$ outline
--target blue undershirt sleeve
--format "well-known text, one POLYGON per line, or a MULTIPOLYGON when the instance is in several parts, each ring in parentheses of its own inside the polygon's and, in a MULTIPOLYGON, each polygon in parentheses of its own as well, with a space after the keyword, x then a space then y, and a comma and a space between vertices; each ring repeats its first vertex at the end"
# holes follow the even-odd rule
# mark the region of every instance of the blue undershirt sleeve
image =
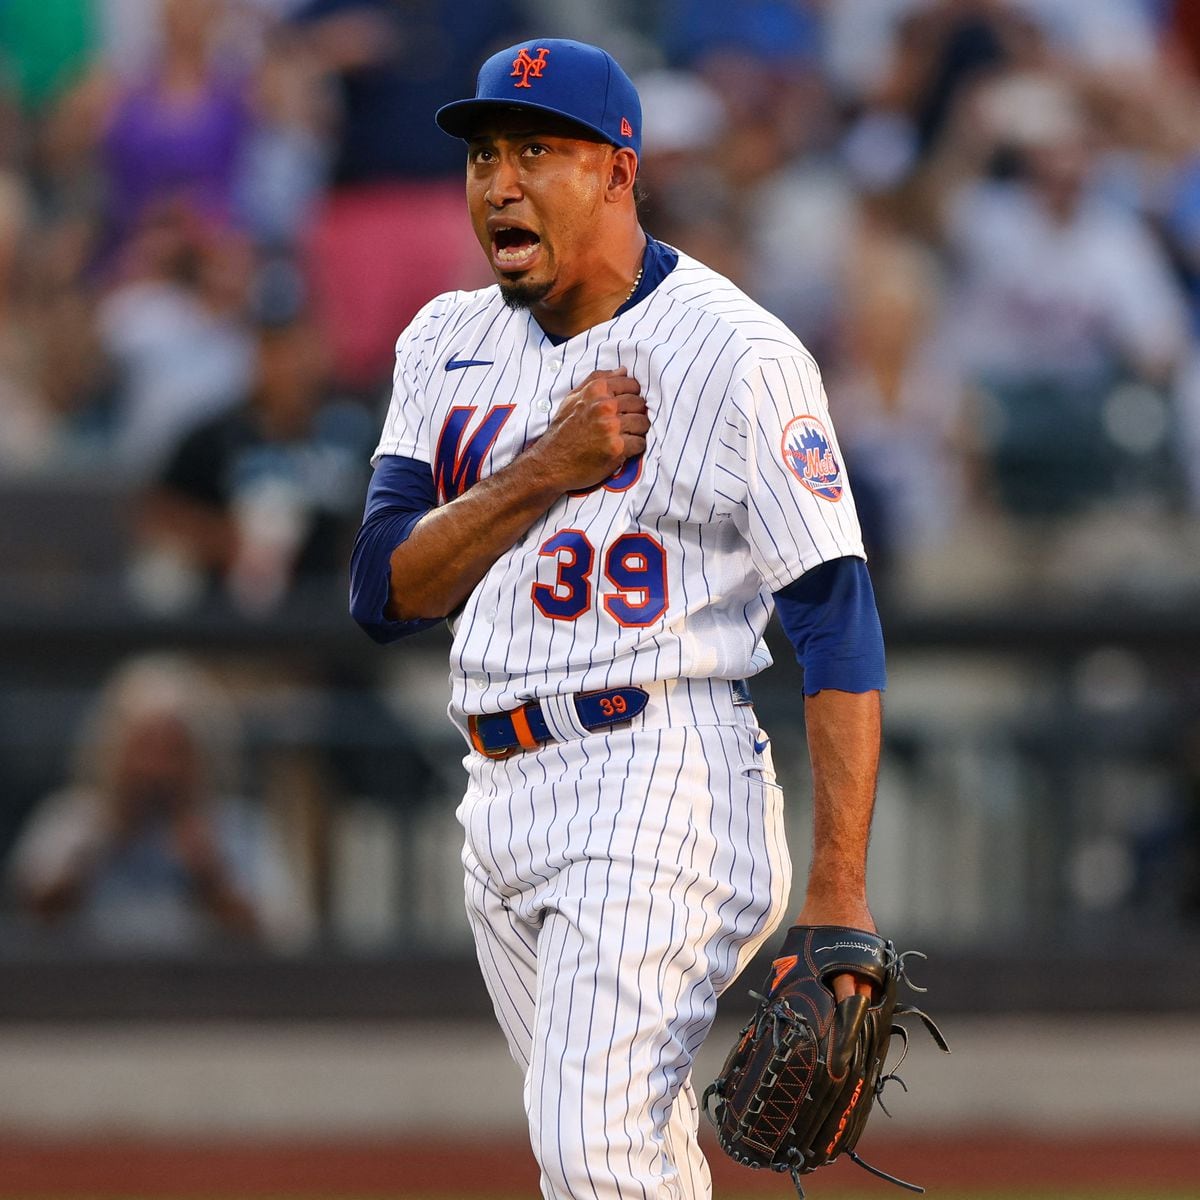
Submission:
POLYGON ((846 556, 816 566, 773 595, 779 619, 804 669, 804 694, 811 695, 826 689, 860 693, 886 688, 886 672, 883 636, 870 577, 864 560, 846 556))
POLYGON ((350 569, 350 612, 354 620, 377 642, 388 643, 440 624, 441 618, 400 621, 388 619, 384 614, 390 587, 390 557, 395 548, 406 540, 419 520, 436 505, 436 492, 430 464, 399 456, 384 455, 378 460, 368 491, 363 520, 355 540, 350 569))

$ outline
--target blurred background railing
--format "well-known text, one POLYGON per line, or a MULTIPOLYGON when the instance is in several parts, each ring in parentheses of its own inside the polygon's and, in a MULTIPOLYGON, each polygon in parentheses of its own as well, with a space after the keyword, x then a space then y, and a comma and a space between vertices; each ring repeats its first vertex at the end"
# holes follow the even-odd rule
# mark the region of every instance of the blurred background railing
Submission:
MULTIPOLYGON (((139 613, 111 570, 60 575, 55 596, 9 595, 0 606, 0 753, 4 802, 0 849, 12 863, 27 857, 32 814, 63 783, 65 759, 107 679, 130 663, 202 661, 237 709, 244 757, 238 871, 260 915, 252 937, 235 926, 201 932, 145 913, 175 900, 149 889, 149 897, 49 917, 10 900, 0 921, 0 1018, 383 1017, 486 1013, 462 910, 456 821, 463 744, 444 716, 447 632, 382 652, 347 621, 340 606, 341 580, 311 582, 269 619, 249 617, 225 603, 182 617, 139 613)), ((1200 607, 1121 600, 911 606, 885 613, 891 647, 887 734, 871 865, 872 902, 898 940, 932 952, 928 976, 944 1009, 1167 1010, 1192 1007, 1200 974, 1200 833, 1196 821, 1196 665, 1200 660, 1200 607)), ((772 637, 777 664, 755 682, 755 698, 789 797, 788 822, 796 865, 805 865, 810 813, 798 669, 782 637, 772 637)), ((91 526, 78 525, 58 545, 91 538, 91 526)))
MULTIPOLYGON (((383 0, 6 0, 0 27, 0 1019, 227 1016, 401 1016, 486 1011, 462 915, 455 816, 463 745, 445 719, 447 633, 433 632, 385 651, 369 643, 346 616, 344 572, 388 392, 394 337, 436 292, 487 282, 461 206, 461 151, 431 125, 439 102, 470 92, 476 62, 530 30, 605 40, 635 74, 645 102, 644 223, 650 232, 711 263, 786 319, 818 356, 858 500, 890 644, 886 748, 870 871, 876 917, 897 939, 926 949, 941 1008, 1193 1009, 1200 987, 1200 38, 1195 4, 1165 0, 868 0, 580 5, 469 0, 413 6, 383 0)), ((803 869, 809 819, 798 667, 776 639, 776 664, 754 687, 787 791, 794 858, 803 869)))

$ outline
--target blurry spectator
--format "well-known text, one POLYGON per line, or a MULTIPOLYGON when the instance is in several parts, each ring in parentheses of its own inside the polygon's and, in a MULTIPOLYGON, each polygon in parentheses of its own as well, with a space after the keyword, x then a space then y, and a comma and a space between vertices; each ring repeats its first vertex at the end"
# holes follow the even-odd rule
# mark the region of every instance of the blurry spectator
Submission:
POLYGON ((331 190, 318 213, 309 246, 317 315, 328 336, 337 382, 372 395, 388 384, 397 334, 431 294, 490 282, 463 212, 464 148, 436 128, 431 115, 440 104, 474 91, 475 70, 482 59, 518 36, 509 0, 457 0, 453 3, 403 0, 305 0, 296 17, 298 29, 336 88, 341 110, 331 190))
POLYGON ((853 251, 853 237, 859 221, 860 198, 844 165, 823 146, 817 145, 809 153, 789 159, 782 157, 740 195, 752 259, 748 292, 780 315, 814 353, 828 356, 844 275, 844 264, 853 251))
MULTIPOLYGON (((105 63, 118 74, 127 77, 141 75, 160 53, 164 38, 162 12, 164 0, 89 0, 95 10, 100 42, 100 53, 105 63)), ((245 61, 257 57, 263 39, 273 27, 303 0, 223 0, 216 34, 222 47, 245 61)))
POLYGON ((661 102, 652 88, 648 104, 680 109, 672 125, 660 116, 647 116, 646 155, 651 206, 655 203, 655 123, 671 137, 691 140, 679 162, 667 164, 680 183, 666 197, 681 231, 663 235, 648 217, 646 227, 709 261, 784 320, 817 351, 828 331, 832 277, 844 246, 838 235, 846 213, 854 208, 840 171, 828 163, 838 123, 829 89, 817 70, 817 25, 813 5, 752 1, 724 7, 702 0, 678 0, 662 17, 668 53, 687 67, 657 85, 675 88, 677 99, 665 91, 661 102))
POLYGON ((846 463, 855 481, 858 506, 878 588, 884 593, 893 559, 938 544, 962 518, 967 494, 961 383, 935 338, 940 325, 941 280, 934 257, 917 243, 865 227, 859 230, 844 297, 839 351, 826 381, 846 463))
POLYGON ((204 422, 182 440, 146 496, 141 527, 142 551, 134 578, 142 601, 155 607, 180 607, 199 598, 204 587, 222 586, 242 610, 256 615, 274 610, 297 584, 341 581, 357 519, 373 437, 372 416, 358 403, 329 396, 328 369, 321 337, 303 307, 300 284, 287 264, 278 264, 264 276, 255 314, 257 335, 255 376, 246 399, 231 411, 204 422))
POLYGON ((22 267, 21 246, 31 234, 33 198, 23 179, 14 173, 0 172, 0 469, 7 471, 40 464, 50 453, 55 437, 53 417, 43 400, 39 385, 37 359, 31 342, 27 311, 18 286, 18 274, 22 267))
POLYGON ((293 32, 266 24, 265 13, 245 27, 259 33, 235 48, 229 43, 233 8, 227 0, 154 0, 141 11, 154 33, 132 78, 97 67, 89 79, 64 98, 39 145, 40 171, 51 211, 104 213, 89 257, 101 267, 74 281, 78 291, 103 291, 97 316, 101 346, 116 375, 108 408, 91 413, 89 427, 126 473, 141 477, 161 469, 163 457, 186 431, 232 406, 249 386, 254 347, 242 318, 256 254, 294 250, 310 218, 325 175, 327 110, 314 64, 293 32))
POLYGON ((759 62, 790 62, 813 59, 818 49, 820 30, 816 6, 811 0, 664 0, 659 18, 660 40, 670 61, 690 68, 715 57, 736 56, 759 62))
POLYGON ((57 432, 46 467, 73 464, 95 465, 98 443, 107 452, 109 421, 115 399, 112 365, 102 346, 93 296, 82 284, 92 240, 86 221, 56 222, 42 228, 31 241, 28 258, 36 264, 30 298, 30 349, 35 353, 42 400, 57 432))
POLYGON ((1098 379, 1123 369, 1154 382, 1162 382, 1178 360, 1187 339, 1180 294, 1159 249, 1134 217, 1097 197, 1090 175, 1092 159, 1084 113, 1067 86, 1046 77, 1010 76, 979 94, 982 138, 1015 153, 1021 174, 1009 181, 969 183, 950 199, 948 235, 960 269, 964 304, 961 332, 966 360, 976 372, 1031 373, 1098 379))
POLYGON ((1076 0, 1008 0, 1014 7, 1024 12, 1041 27, 1051 48, 1083 66, 1110 69, 1144 69, 1153 65, 1157 54, 1159 32, 1150 5, 1144 0, 1088 0, 1085 5, 1076 0))
POLYGON ((329 162, 332 106, 318 73, 320 65, 296 30, 286 25, 269 31, 250 94, 256 121, 244 148, 236 197, 238 210, 256 244, 266 252, 291 252, 298 246, 312 219, 326 181, 329 162))
POLYGON ((31 113, 39 111, 65 87, 86 71, 97 39, 91 0, 6 0, 0 7, 0 74, 18 97, 22 108, 31 113))
POLYGON ((660 62, 661 54, 648 39, 652 33, 644 0, 604 0, 603 4, 592 0, 521 0, 519 7, 526 26, 535 33, 576 40, 603 46, 632 72, 660 62))
POLYGON ((100 151, 105 174, 112 236, 118 245, 141 224, 148 212, 167 203, 183 206, 212 225, 226 225, 234 221, 236 181, 253 121, 246 95, 245 65, 214 52, 225 0, 161 0, 163 40, 160 58, 129 84, 119 83, 101 135, 100 151))
POLYGON ((679 70, 655 70, 638 76, 637 83, 643 111, 643 154, 639 163, 640 211, 643 223, 657 238, 713 265, 728 277, 742 282, 747 274, 744 239, 741 235, 738 199, 729 181, 719 167, 718 149, 728 129, 727 109, 720 94, 695 73, 679 70))
MULTIPOLYGON (((90 210, 103 226, 104 262, 117 257, 127 237, 141 227, 148 215, 167 207, 183 209, 213 228, 246 227, 253 235, 265 207, 277 225, 283 213, 306 212, 322 172, 323 154, 318 137, 320 94, 305 58, 276 28, 278 19, 243 0, 94 0, 104 44, 86 77, 54 106, 35 147, 36 167, 45 184, 50 205, 61 210, 65 199, 90 210), (279 197, 284 172, 296 195, 290 199, 279 197)), ((272 227, 264 240, 276 241, 272 227)))
POLYGON ((743 186, 731 177, 732 185, 740 189, 741 207, 751 251, 750 293, 781 316, 815 354, 829 356, 845 263, 853 252, 852 239, 860 217, 860 195, 838 147, 840 128, 832 96, 819 76, 811 72, 795 76, 787 94, 774 85, 758 98, 758 111, 771 114, 765 127, 752 113, 741 116, 726 142, 735 145, 750 131, 757 144, 762 163, 743 186))
MULTIPOLYGON (((858 198, 879 214, 888 209, 891 219, 907 231, 935 243, 943 238, 932 217, 927 178, 930 162, 938 163, 945 134, 960 123, 962 110, 977 89, 1000 74, 1017 69, 1033 69, 1043 63, 1047 54, 1038 26, 1009 0, 870 0, 875 8, 883 4, 885 30, 866 40, 867 64, 874 66, 874 76, 853 75, 849 81, 838 80, 839 94, 848 87, 845 127, 840 141, 839 154, 858 198)), ((849 39, 861 34, 864 15, 855 6, 830 6, 830 33, 837 36, 828 53, 858 52, 849 39)))
POLYGON ((29 819, 9 859, 9 881, 22 905, 41 922, 66 928, 97 947, 152 952, 190 950, 221 940, 288 939, 300 926, 297 893, 260 813, 238 798, 240 748, 233 710, 209 676, 185 660, 151 655, 128 663, 105 685, 80 740, 72 783, 44 799, 29 819))
POLYGON ((1190 297, 1193 333, 1200 333, 1200 84, 1165 66, 1153 76, 1126 78, 1105 88, 1094 86, 1093 94, 1106 119, 1108 184, 1118 198, 1137 208, 1158 232, 1190 297))
POLYGON ((181 205, 166 205, 148 212, 126 245, 119 267, 121 280, 99 304, 98 319, 102 344, 117 373, 117 395, 109 435, 119 468, 135 477, 155 473, 179 438, 199 423, 231 408, 246 391, 253 372, 253 342, 243 318, 252 266, 250 247, 242 240, 222 234, 181 205))
POLYGON ((991 400, 983 414, 1010 484, 1006 502, 1019 509, 1070 508, 1103 495, 1118 495, 1133 482, 1166 493, 1172 480, 1164 462, 1172 420, 1163 393, 1189 344, 1183 295, 1157 244, 1134 215, 1102 199, 1093 183, 1091 150, 1084 113, 1067 85, 1048 77, 1012 74, 982 90, 968 116, 973 132, 962 134, 978 156, 1007 151, 1016 173, 1004 181, 978 179, 956 190, 949 201, 947 232, 958 278, 953 333, 965 370, 991 400))
POLYGON ((111 381, 106 358, 98 343, 94 305, 80 278, 91 247, 90 227, 83 219, 39 223, 35 191, 17 174, 0 171, 0 468, 7 472, 39 470, 62 464, 89 445, 98 415, 109 407, 111 381))
POLYGON ((839 99, 856 106, 867 99, 885 77, 894 57, 899 30, 911 13, 928 6, 931 0, 857 0, 850 4, 826 0, 821 7, 822 24, 822 52, 827 75, 839 99))
MULTIPOLYGON (((131 78, 113 72, 103 58, 48 111, 29 154, 39 202, 36 256, 31 254, 31 349, 40 360, 42 399, 58 422, 65 446, 80 438, 86 454, 111 453, 119 470, 136 475, 157 469, 162 453, 187 427, 229 405, 245 389, 250 363, 249 341, 239 322, 250 264, 248 243, 237 233, 235 200, 252 129, 244 63, 218 53, 217 37, 228 0, 140 0, 140 17, 154 51, 131 78)), ((111 14, 100 5, 95 12, 102 26, 111 14)))
POLYGON ((1028 65, 1042 53, 1036 28, 1014 5, 1003 0, 932 0, 909 13, 899 26, 891 59, 870 98, 872 106, 901 116, 912 124, 915 154, 921 158, 936 149, 947 124, 959 106, 961 100, 979 81, 1015 65, 1028 65))
POLYGON ((162 41, 161 0, 92 0, 99 33, 101 57, 105 65, 124 77, 141 75, 160 52, 162 41))
POLYGON ((294 15, 295 28, 336 84, 342 112, 333 178, 338 185, 452 177, 458 182, 465 161, 462 148, 435 127, 430 114, 466 80, 473 92, 474 74, 481 50, 514 35, 515 16, 511 5, 500 0, 463 0, 458 4, 414 3, 401 0, 303 0, 294 15))

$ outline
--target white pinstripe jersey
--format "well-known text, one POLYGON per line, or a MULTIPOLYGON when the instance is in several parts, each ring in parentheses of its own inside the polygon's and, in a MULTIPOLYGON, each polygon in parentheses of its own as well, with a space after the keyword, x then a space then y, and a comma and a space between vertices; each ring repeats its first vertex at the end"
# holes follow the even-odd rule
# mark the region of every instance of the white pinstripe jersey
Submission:
POLYGON ((432 464, 442 502, 504 466, 546 430, 561 400, 593 370, 625 367, 639 380, 651 420, 646 452, 611 480, 581 495, 565 495, 511 548, 502 553, 452 620, 452 707, 463 713, 496 712, 535 697, 680 677, 748 678, 772 661, 762 638, 772 607, 771 593, 823 561, 864 551, 816 363, 792 332, 723 277, 682 253, 674 270, 638 305, 558 345, 547 338, 529 312, 508 310, 497 288, 438 296, 421 311, 398 341, 393 395, 376 455, 400 455, 432 464))

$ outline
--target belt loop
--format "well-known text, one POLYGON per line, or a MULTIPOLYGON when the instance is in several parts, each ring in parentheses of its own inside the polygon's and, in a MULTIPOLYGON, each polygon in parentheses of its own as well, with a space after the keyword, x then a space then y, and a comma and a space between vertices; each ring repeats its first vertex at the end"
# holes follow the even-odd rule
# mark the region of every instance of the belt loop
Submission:
POLYGON ((588 736, 591 731, 580 719, 573 694, 556 695, 541 698, 540 703, 542 714, 554 738, 559 741, 572 741, 588 736))
POLYGON ((523 705, 509 714, 518 743, 523 749, 530 750, 538 748, 540 743, 531 730, 526 706, 523 705))

